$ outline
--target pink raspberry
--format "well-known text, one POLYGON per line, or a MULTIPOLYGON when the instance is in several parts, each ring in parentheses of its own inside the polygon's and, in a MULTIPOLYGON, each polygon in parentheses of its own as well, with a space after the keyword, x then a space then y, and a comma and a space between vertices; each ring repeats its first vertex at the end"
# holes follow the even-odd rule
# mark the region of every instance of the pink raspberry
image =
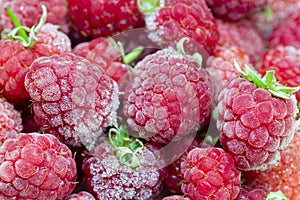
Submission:
POLYGON ((93 195, 85 191, 82 191, 77 194, 73 194, 63 199, 66 200, 96 200, 93 195))
POLYGON ((43 126, 45 131, 55 135, 70 146, 77 146, 85 145, 88 149, 92 148, 97 140, 103 133, 103 128, 112 125, 116 120, 116 112, 119 103, 118 94, 118 88, 116 83, 109 77, 105 73, 102 68, 91 63, 86 59, 71 53, 66 53, 47 57, 40 57, 33 62, 25 79, 25 86, 30 95, 33 100, 33 108, 35 115, 35 120, 39 125, 43 126))
POLYGON ((76 165, 71 152, 66 145, 62 144, 56 137, 50 134, 29 133, 27 134, 20 134, 19 138, 15 139, 7 139, 0 147, 0 158, 1 162, 0 167, 0 199, 25 199, 29 200, 40 199, 47 199, 51 200, 62 199, 71 193, 75 186, 76 176, 76 165))

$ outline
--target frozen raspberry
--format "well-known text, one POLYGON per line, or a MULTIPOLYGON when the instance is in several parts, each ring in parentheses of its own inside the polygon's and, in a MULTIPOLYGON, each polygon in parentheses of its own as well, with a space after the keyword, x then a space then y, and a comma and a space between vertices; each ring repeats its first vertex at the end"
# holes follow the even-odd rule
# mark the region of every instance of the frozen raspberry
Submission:
POLYGON ((82 191, 77 194, 73 194, 63 199, 66 200, 95 200, 94 196, 91 194, 85 191, 82 191))
POLYGON ((16 17, 20 20, 21 24, 28 27, 32 27, 34 25, 38 24, 40 17, 42 13, 42 5, 46 6, 48 14, 47 22, 52 24, 59 25, 62 30, 67 33, 69 31, 70 27, 67 17, 67 8, 65 5, 65 0, 37 0, 33 1, 19 0, 4 0, 0 2, 0 33, 2 29, 11 29, 14 27, 9 16, 5 13, 5 8, 8 7, 15 13, 16 17))
POLYGON ((249 22, 245 21, 241 21, 233 23, 220 20, 217 20, 218 29, 220 36, 220 38, 217 45, 227 47, 236 46, 240 48, 249 56, 251 63, 255 64, 259 59, 260 59, 265 47, 265 43, 262 36, 255 26, 249 22))
POLYGON ((101 37, 99 37, 89 42, 80 43, 75 47, 73 52, 77 55, 81 56, 86 58, 93 63, 96 64, 104 69, 107 74, 114 80, 118 83, 125 78, 125 77, 127 73, 127 69, 126 65, 121 63, 121 56, 119 51, 108 39, 101 37))
POLYGON ((220 46, 222 47, 217 47, 215 51, 214 50, 214 54, 209 57, 206 63, 207 69, 216 84, 217 92, 217 94, 234 78, 239 76, 239 72, 235 69, 234 64, 235 60, 240 66, 244 66, 245 64, 250 65, 249 57, 245 53, 242 49, 236 46, 224 47, 220 46))
MULTIPOLYGON (((22 104, 26 100, 30 98, 27 91, 25 90, 24 83, 25 76, 31 64, 37 57, 53 55, 71 51, 71 44, 69 38, 63 33, 57 30, 57 27, 51 24, 44 24, 39 24, 40 29, 34 29, 31 36, 36 36, 34 37, 28 37, 25 32, 25 36, 21 37, 16 35, 10 36, 5 39, 0 39, 0 49, 3 51, 0 55, 0 91, 3 90, 3 96, 9 101, 15 104, 22 104), (21 41, 14 40, 16 37, 23 40, 21 41)), ((42 18, 46 18, 45 11, 42 18)))
POLYGON ((25 199, 29 200, 40 199, 54 200, 63 198, 71 193, 75 186, 76 174, 76 165, 71 152, 66 145, 62 144, 56 137, 50 134, 45 134, 33 133, 25 134, 21 133, 19 139, 7 139, 0 148, 0 156, 1 160, 0 169, 0 199, 25 199))
POLYGON ((205 0, 171 0, 167 1, 161 1, 161 5, 159 5, 155 12, 147 13, 145 17, 146 26, 149 31, 149 38, 153 41, 161 45, 169 44, 173 44, 177 42, 184 37, 189 37, 192 43, 194 43, 190 45, 197 46, 193 48, 203 47, 209 54, 211 54, 217 42, 219 37, 215 19, 206 4, 205 0))
MULTIPOLYGON (((272 32, 274 28, 283 22, 284 24, 285 19, 291 15, 295 13, 299 12, 300 6, 300 1, 298 0, 271 0, 270 4, 268 6, 269 11, 270 9, 271 17, 270 17, 264 12, 256 12, 249 16, 247 16, 247 20, 251 21, 258 29, 260 31, 264 38, 268 38, 272 32)), ((287 35, 289 35, 288 32, 287 35)))
MULTIPOLYGON (((275 48, 273 48, 264 53, 263 57, 262 57, 260 65, 258 67, 259 72, 264 75, 268 70, 276 70, 276 75, 275 73, 276 78, 281 84, 289 86, 293 86, 295 87, 300 85, 300 78, 299 80, 300 74, 300 50, 294 47, 290 46, 282 47, 283 46, 279 46, 275 48)), ((296 94, 296 97, 299 102, 300 100, 300 92, 299 90, 296 94)))
POLYGON ((208 148, 195 148, 189 152, 186 160, 181 163, 181 171, 184 176, 184 181, 182 185, 182 192, 187 195, 192 199, 235 199, 238 195, 240 186, 240 182, 241 174, 234 166, 234 161, 230 154, 226 153, 223 149, 214 147, 210 147, 208 148))
POLYGON ((299 181, 300 171, 299 155, 300 141, 300 133, 296 132, 292 141, 286 149, 282 153, 280 161, 273 168, 263 171, 253 171, 245 172, 244 176, 246 180, 245 184, 250 186, 255 185, 263 186, 267 188, 269 192, 272 191, 276 191, 281 190, 288 199, 295 200, 300 198, 300 185, 299 181))
POLYGON ((191 139, 185 137, 176 144, 172 144, 172 147, 165 153, 170 155, 166 156, 166 158, 172 158, 176 157, 178 158, 166 167, 167 172, 164 179, 165 180, 165 184, 169 192, 173 193, 174 194, 180 194, 182 193, 181 189, 181 185, 183 182, 183 175, 181 172, 181 162, 185 160, 186 160, 188 152, 197 147, 201 146, 202 141, 199 137, 195 137, 191 142, 191 139))
POLYGON ((1 98, 0 99, 0 146, 6 139, 11 138, 16 138, 18 133, 20 133, 22 130, 23 129, 21 116, 19 112, 15 110, 12 104, 8 103, 5 99, 1 98))
POLYGON ((247 15, 259 10, 268 5, 271 1, 272 0, 259 0, 261 1, 253 0, 206 0, 207 4, 211 7, 212 11, 218 18, 236 21, 234 20, 239 20, 247 15))
POLYGON ((98 137, 102 135, 104 127, 112 125, 116 120, 116 110, 119 104, 118 95, 118 88, 116 83, 109 77, 105 73, 100 66, 92 64, 86 59, 71 53, 66 53, 47 57, 40 57, 33 62, 25 79, 25 86, 30 95, 33 100, 33 108, 35 115, 35 121, 44 128, 46 132, 53 134, 70 146, 79 146, 84 145, 88 148, 92 148, 98 137))
POLYGON ((139 137, 151 140, 160 143, 168 143, 172 140, 176 141, 188 134, 209 123, 212 109, 214 96, 210 77, 207 71, 201 68, 199 64, 185 56, 178 53, 172 48, 166 48, 146 57, 135 66, 131 79, 132 81, 126 90, 123 111, 127 119, 126 120, 133 132, 138 132, 139 137))
POLYGON ((245 70, 249 73, 240 72, 244 78, 236 78, 231 81, 219 96, 219 102, 217 107, 218 113, 217 127, 220 132, 220 143, 233 157, 237 168, 244 170, 265 169, 269 167, 277 161, 280 155, 280 151, 285 148, 292 138, 297 124, 295 118, 298 111, 296 105, 296 100, 293 94, 294 89, 285 87, 281 91, 281 85, 277 84, 273 73, 269 72, 265 77, 261 78, 254 73, 247 65, 245 70))
POLYGON ((135 200, 145 200, 152 199, 160 193, 162 189, 162 185, 163 171, 161 167, 163 166, 163 161, 158 158, 156 154, 137 140, 130 140, 126 132, 120 130, 114 139, 109 136, 110 140, 106 139, 95 148, 90 157, 85 160, 83 165, 84 177, 84 182, 86 187, 97 199, 106 200, 114 199, 135 200))
POLYGON ((281 23, 276 27, 275 28, 268 39, 270 47, 283 46, 293 46, 297 48, 300 48, 300 34, 298 28, 296 28, 300 26, 300 8, 298 12, 297 12, 293 15, 289 17, 281 23))
POLYGON ((137 4, 136 0, 122 0, 114 1, 92 0, 67 0, 68 4, 69 13, 73 23, 83 35, 93 36, 94 38, 102 36, 110 36, 119 32, 125 31, 130 29, 142 27, 144 26, 144 20, 142 15, 137 8, 137 4))

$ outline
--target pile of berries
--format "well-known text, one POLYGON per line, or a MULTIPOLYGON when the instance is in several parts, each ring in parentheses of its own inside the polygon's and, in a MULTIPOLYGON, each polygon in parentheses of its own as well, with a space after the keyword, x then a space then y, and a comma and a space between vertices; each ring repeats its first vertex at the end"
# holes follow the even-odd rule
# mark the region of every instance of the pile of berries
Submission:
POLYGON ((300 104, 300 0, 125 0, 38 0, 30 2, 23 0, 0 0, 0 199, 31 200, 109 200, 116 199, 133 200, 271 200, 300 200, 300 170, 298 150, 300 146, 299 110, 300 104))

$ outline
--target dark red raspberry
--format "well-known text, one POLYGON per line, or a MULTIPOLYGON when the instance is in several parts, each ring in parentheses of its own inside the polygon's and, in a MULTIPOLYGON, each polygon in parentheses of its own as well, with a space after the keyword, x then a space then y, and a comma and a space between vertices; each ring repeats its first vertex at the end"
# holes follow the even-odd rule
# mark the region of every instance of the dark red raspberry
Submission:
POLYGON ((73 194, 63 199, 66 200, 96 200, 93 195, 85 191, 82 191, 77 194, 73 194))
POLYGON ((83 164, 84 182, 86 187, 97 199, 106 200, 114 199, 135 200, 145 200, 152 199, 160 193, 162 189, 164 166, 163 160, 160 159, 155 152, 144 146, 143 146, 141 142, 137 140, 130 140, 126 132, 124 130, 117 133, 126 134, 114 139, 110 138, 110 140, 106 139, 96 147, 94 151, 90 153, 92 155, 86 159, 83 164))
POLYGON ((147 13, 145 17, 146 25, 147 29, 150 31, 149 38, 153 41, 160 44, 160 45, 173 44, 177 42, 184 37, 189 37, 196 49, 202 47, 210 54, 213 50, 217 42, 219 37, 215 19, 206 4, 204 0, 170 0, 168 1, 161 1, 161 6, 155 11, 157 12, 147 13))
POLYGON ((109 40, 109 39, 103 37, 99 37, 89 42, 80 43, 75 47, 73 52, 77 55, 81 56, 86 58, 93 63, 96 64, 104 69, 107 74, 114 80, 118 83, 125 78, 126 75, 128 70, 127 69, 126 65, 121 63, 121 55, 119 51, 116 46, 113 45, 109 40))
POLYGON ((206 0, 207 4, 211 7, 213 13, 218 17, 222 19, 231 20, 235 20, 233 21, 239 20, 247 15, 259 10, 268 5, 271 1, 272 0, 259 0, 261 1, 253 0, 206 0))
MULTIPOLYGON (((289 86, 293 86, 295 87, 300 85, 300 78, 299 80, 300 74, 300 50, 294 47, 290 46, 285 47, 279 46, 278 47, 270 49, 266 52, 264 54, 258 67, 259 72, 264 75, 268 70, 276 70, 276 75, 275 73, 276 78, 281 84, 289 86)), ((299 90, 296 94, 296 97, 299 102, 300 100, 300 92, 299 90)))
POLYGON ((0 99, 0 146, 6 139, 11 138, 16 138, 18 133, 20 133, 21 132, 23 128, 21 116, 20 112, 14 109, 13 105, 7 102, 5 99, 1 98, 0 99))
POLYGON ((217 94, 228 84, 229 80, 230 81, 234 78, 239 76, 239 72, 235 69, 234 64, 235 60, 240 66, 249 65, 251 65, 249 59, 249 58, 242 49, 236 46, 224 47, 221 46, 216 48, 213 55, 211 55, 208 59, 206 63, 207 68, 206 68, 212 77, 214 81, 215 84, 216 82, 217 94))
POLYGON ((62 30, 67 33, 69 31, 70 27, 67 17, 67 8, 65 5, 65 0, 38 0, 34 1, 18 0, 6 0, 0 2, 0 32, 4 29, 11 29, 14 27, 12 22, 8 15, 6 14, 5 9, 7 7, 11 8, 11 10, 15 13, 16 17, 20 20, 21 24, 28 27, 31 27, 39 22, 40 17, 42 13, 41 5, 45 5, 48 13, 47 22, 52 24, 59 25, 62 30))
POLYGON ((101 36, 112 36, 113 34, 135 28, 144 27, 144 20, 142 15, 137 8, 137 4, 136 0, 123 0, 113 1, 91 0, 67 0, 68 4, 69 13, 73 23, 83 35, 91 36, 95 38, 101 36))
POLYGON ((282 153, 281 160, 273 168, 263 171, 250 171, 244 173, 245 180, 245 185, 252 186, 256 185, 261 186, 267 188, 268 192, 281 190, 288 199, 300 199, 300 185, 299 181, 300 171, 300 164, 298 161, 300 157, 299 155, 300 141, 300 133, 296 132, 293 139, 289 145, 282 153))
POLYGON ((254 64, 260 59, 265 47, 265 43, 262 36, 255 26, 249 22, 245 21, 241 21, 233 23, 227 22, 221 20, 217 20, 218 29, 220 36, 218 43, 219 46, 229 47, 236 46, 242 49, 249 57, 251 62, 254 64))
POLYGON ((92 148, 98 137, 102 135, 103 128, 112 125, 116 120, 116 110, 119 104, 118 95, 118 88, 116 83, 109 77, 105 73, 102 68, 96 65, 92 64, 86 59, 71 53, 66 53, 47 57, 40 57, 33 62, 25 79, 25 86, 30 95, 33 100, 33 108, 35 115, 35 120, 38 124, 43 126, 46 132, 53 134, 69 145, 76 146, 84 145, 88 148, 92 148))
POLYGON ((150 139, 155 142, 162 143, 167 143, 173 140, 178 140, 185 135, 195 131, 200 127, 209 123, 212 109, 214 96, 211 80, 208 72, 200 67, 199 64, 185 56, 180 54, 171 48, 167 48, 147 56, 135 66, 131 79, 131 83, 125 92, 125 98, 123 111, 127 119, 126 120, 133 132, 138 132, 138 136, 142 138, 150 139))
MULTIPOLYGON (((39 29, 34 29, 33 33, 36 37, 28 37, 25 32, 25 36, 21 37, 22 41, 15 41, 16 35, 0 40, 0 49, 4 50, 0 55, 0 66, 2 66, 0 69, 0 90, 3 90, 3 94, 6 99, 11 102, 15 104, 22 104, 26 100, 30 98, 27 91, 25 90, 24 83, 25 76, 31 64, 37 57, 53 55, 71 51, 71 44, 69 38, 63 33, 57 30, 57 27, 51 24, 47 24, 39 23, 39 29)), ((43 19, 47 16, 43 15, 42 17, 43 19)))
POLYGON ((62 144, 56 137, 50 134, 28 133, 30 134, 20 134, 19 139, 7 139, 0 148, 0 157, 1 161, 0 168, 1 173, 0 176, 0 199, 18 199, 22 200, 47 199, 51 200, 62 199, 71 193, 75 186, 76 176, 76 165, 71 152, 66 145, 62 144))
POLYGON ((252 71, 247 67, 248 74, 243 73, 242 76, 246 78, 236 78, 232 80, 219 96, 217 126, 220 133, 220 139, 221 145, 233 156, 237 168, 244 170, 265 169, 269 167, 277 161, 280 155, 280 151, 285 148, 292 138, 297 124, 295 119, 297 111, 296 102, 295 96, 287 93, 293 93, 293 90, 280 90, 281 85, 277 85, 273 72, 269 72, 265 77, 261 79, 252 71))
POLYGON ((262 187, 256 186, 253 187, 255 188, 248 188, 248 187, 244 186, 240 188, 240 191, 238 197, 237 196, 236 200, 265 200, 267 196, 267 189, 262 187))
POLYGON ((208 148, 196 148, 192 150, 188 153, 187 159, 181 163, 181 170, 184 177, 184 181, 182 185, 182 192, 187 195, 192 199, 234 199, 238 196, 240 185, 241 173, 235 168, 234 161, 230 154, 226 153, 223 149, 214 147, 210 147, 208 148))

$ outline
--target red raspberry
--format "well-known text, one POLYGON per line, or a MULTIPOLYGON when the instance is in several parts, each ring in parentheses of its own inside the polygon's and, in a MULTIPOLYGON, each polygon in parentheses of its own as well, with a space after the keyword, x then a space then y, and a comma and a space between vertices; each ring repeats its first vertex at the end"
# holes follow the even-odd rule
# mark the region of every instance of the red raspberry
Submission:
POLYGON ((43 24, 39 30, 36 30, 36 35, 37 41, 30 41, 29 47, 24 47, 20 41, 15 41, 11 39, 4 39, 0 40, 0 47, 3 51, 0 56, 0 66, 2 66, 0 69, 0 90, 3 90, 3 94, 6 99, 11 102, 15 104, 22 104, 26 100, 30 98, 27 91, 25 90, 24 83, 25 76, 28 71, 30 65, 37 57, 53 55, 71 51, 71 44, 69 38, 63 33, 57 30, 57 27, 51 24, 43 24))
POLYGON ((150 32, 148 37, 153 41, 162 45, 170 43, 172 44, 178 42, 181 38, 185 37, 189 37, 197 48, 200 46, 204 48, 208 53, 212 53, 213 50, 217 42, 219 37, 215 19, 206 4, 204 0, 168 0, 158 8, 157 11, 146 15, 145 19, 147 28, 150 32))
POLYGON ((215 81, 217 89, 217 93, 219 93, 228 83, 230 81, 234 78, 239 76, 239 72, 235 69, 234 65, 234 61, 236 61, 240 66, 244 66, 245 64, 250 65, 249 57, 246 55, 242 49, 236 46, 224 47, 220 47, 216 48, 213 55, 210 56, 206 62, 207 70, 215 81))
POLYGON ((272 191, 276 191, 281 190, 288 199, 295 200, 300 198, 300 185, 299 181, 300 171, 299 155, 300 141, 300 133, 296 132, 293 139, 289 145, 282 153, 281 159, 279 163, 272 168, 264 171, 253 171, 245 172, 244 175, 246 180, 245 184, 250 186, 255 185, 263 186, 267 188, 269 192, 272 191))
POLYGON ((182 185, 182 189, 183 193, 191 197, 191 199, 235 199, 238 195, 239 191, 241 174, 235 167, 233 158, 221 148, 210 147, 208 148, 196 148, 192 150, 188 153, 187 159, 181 163, 181 170, 184 177, 184 181, 182 185))
POLYGON ((5 9, 7 7, 11 8, 11 9, 20 21, 22 25, 29 27, 36 25, 39 21, 42 11, 41 6, 44 5, 46 6, 48 14, 47 23, 58 25, 62 28, 63 31, 67 33, 69 31, 70 27, 67 17, 67 8, 65 5, 65 0, 37 0, 33 1, 19 0, 6 0, 0 2, 0 31, 5 28, 6 29, 11 29, 14 27, 12 22, 8 15, 6 14, 5 9))
MULTIPOLYGON (((299 72, 300 66, 300 50, 297 49, 291 46, 284 47, 280 46, 277 47, 269 50, 268 50, 262 57, 260 65, 258 69, 260 73, 264 75, 268 70, 276 70, 276 75, 275 73, 276 78, 281 84, 289 86, 295 86, 295 87, 300 85, 300 70, 299 72)), ((296 94, 296 97, 299 102, 300 100, 300 92, 299 90, 296 94)))
POLYGON ((99 37, 89 42, 80 43, 75 47, 73 52, 77 55, 81 56, 86 58, 93 63, 96 64, 104 69, 108 75, 109 76, 118 83, 125 78, 125 76, 127 73, 127 69, 126 65, 121 63, 121 56, 119 51, 108 39, 101 37, 99 37))
POLYGON ((199 137, 193 138, 195 139, 191 141, 191 139, 185 137, 176 144, 172 144, 171 148, 169 148, 167 154, 170 154, 165 158, 178 158, 166 167, 167 172, 165 178, 164 177, 166 188, 167 186, 168 191, 175 194, 178 194, 182 193, 181 190, 181 185, 183 181, 183 175, 181 172, 181 162, 185 160, 187 156, 188 152, 197 147, 201 146, 202 141, 199 137))
POLYGON ((181 55, 172 48, 167 48, 147 56, 135 66, 133 73, 131 78, 132 82, 125 92, 124 113, 127 118, 127 122, 132 130, 139 133, 138 137, 149 139, 155 142, 162 143, 167 143, 173 140, 178 140, 182 137, 196 130, 200 127, 209 123, 212 109, 214 96, 210 77, 206 70, 200 68, 199 64, 185 56, 181 55))
POLYGON ((85 191, 82 191, 77 194, 73 194, 63 199, 66 200, 96 200, 93 195, 92 195, 89 193, 85 191))
POLYGON ((299 0, 271 0, 270 5, 269 3, 268 7, 271 13, 271 18, 267 17, 267 15, 263 12, 257 12, 247 17, 247 20, 251 21, 258 29, 264 37, 264 38, 268 38, 271 33, 276 26, 283 22, 284 24, 285 19, 289 16, 294 13, 297 13, 300 8, 300 4, 299 0))
MULTIPOLYGON (((281 97, 276 97, 279 93, 273 92, 270 88, 275 87, 278 92, 280 85, 277 89, 275 85, 269 86, 265 77, 265 82, 260 82, 260 87, 256 86, 257 82, 253 79, 254 83, 243 78, 234 78, 228 85, 219 96, 219 102, 217 107, 218 113, 217 127, 220 132, 220 139, 221 145, 233 156, 237 168, 244 170, 265 169, 278 160, 280 150, 285 148, 292 138, 297 124, 295 118, 297 111, 295 96, 285 96, 283 92, 281 97)), ((243 74, 248 78, 251 76, 243 74)), ((273 80, 274 76, 269 78, 273 80)), ((259 80, 258 76, 256 79, 259 80)))
POLYGON ((0 146, 6 139, 11 138, 16 138, 18 133, 20 133, 22 130, 23 129, 21 116, 19 112, 15 110, 12 104, 8 103, 5 99, 1 98, 0 99, 0 146))
POLYGON ((256 64, 254 63, 260 59, 265 47, 265 44, 261 34, 260 33, 253 24, 250 23, 246 21, 241 21, 233 23, 227 22, 221 20, 217 20, 218 29, 220 36, 218 43, 219 46, 229 47, 230 48, 232 46, 236 46, 240 48, 249 56, 251 63, 256 64))
POLYGON ((272 1, 270 0, 259 0, 261 1, 253 0, 206 0, 207 4, 212 8, 212 12, 218 17, 222 19, 231 20, 238 20, 246 16, 247 15, 252 13, 261 9, 267 5, 272 1))
POLYGON ((30 133, 28 134, 20 134, 19 139, 7 139, 0 148, 0 156, 1 160, 0 169, 0 199, 25 199, 29 200, 38 199, 44 199, 51 200, 62 199, 71 193, 75 186, 76 174, 76 165, 71 152, 66 145, 62 144, 57 138, 49 134, 30 133))
POLYGON ((120 32, 135 28, 144 27, 144 22, 142 14, 138 11, 137 4, 135 0, 122 0, 114 1, 92 0, 67 0, 68 4, 69 13, 73 23, 79 30, 83 35, 91 36, 95 38, 101 36, 110 36, 118 32, 120 32))
POLYGON ((91 193, 95 195, 96 199, 107 200, 113 199, 136 200, 134 199, 143 200, 152 199, 160 193, 162 189, 162 181, 164 169, 160 168, 164 166, 163 160, 160 160, 157 153, 146 147, 141 145, 141 142, 136 140, 130 141, 127 135, 116 139, 114 144, 111 139, 109 140, 106 139, 95 148, 90 157, 85 160, 83 164, 84 180, 85 186, 91 193), (131 144, 127 145, 124 143, 125 139, 129 143, 131 144), (134 143, 136 145, 129 145, 134 143))
POLYGON ((294 27, 300 27, 300 8, 298 12, 297 12, 293 15, 289 17, 277 26, 272 32, 269 38, 268 39, 270 47, 283 46, 293 46, 296 48, 300 48, 300 34, 297 28, 294 27))
POLYGON ((37 124, 42 125, 47 132, 55 135, 67 144, 71 146, 79 146, 82 144, 88 148, 92 148, 98 137, 102 135, 103 128, 112 125, 116 120, 116 110, 119 105, 117 84, 111 79, 105 73, 99 66, 92 64, 84 58, 70 53, 66 53, 47 57, 40 57, 33 62, 25 79, 25 86, 30 95, 33 100, 33 108, 35 115, 35 120, 37 124))

